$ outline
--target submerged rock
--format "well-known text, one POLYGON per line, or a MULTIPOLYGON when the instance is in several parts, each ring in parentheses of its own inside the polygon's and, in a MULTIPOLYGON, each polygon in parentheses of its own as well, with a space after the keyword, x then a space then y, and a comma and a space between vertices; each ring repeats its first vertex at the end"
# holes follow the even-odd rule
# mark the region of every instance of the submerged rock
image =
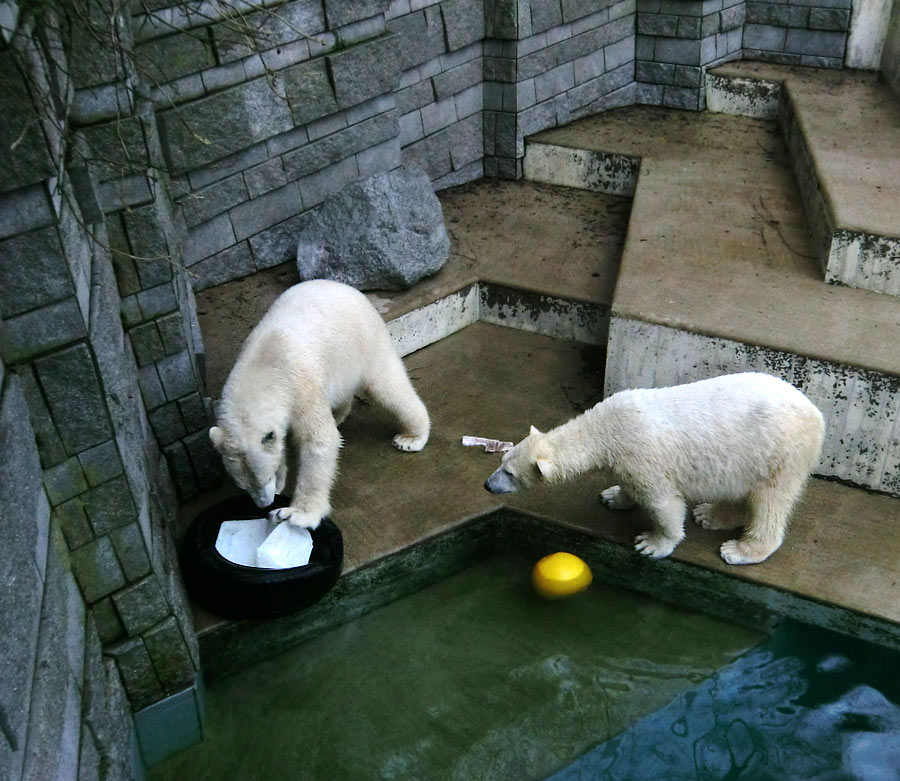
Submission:
POLYGON ((439 271, 449 255, 450 244, 440 203, 426 174, 416 169, 400 168, 352 183, 301 218, 297 255, 297 267, 302 280, 321 278, 336 280, 363 290, 402 290, 439 271))

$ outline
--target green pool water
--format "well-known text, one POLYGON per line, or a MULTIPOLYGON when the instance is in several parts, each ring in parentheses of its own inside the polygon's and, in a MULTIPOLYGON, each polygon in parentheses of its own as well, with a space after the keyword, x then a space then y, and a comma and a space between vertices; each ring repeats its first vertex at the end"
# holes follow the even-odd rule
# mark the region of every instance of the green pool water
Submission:
POLYGON ((585 593, 553 603, 536 596, 530 587, 531 560, 511 555, 481 561, 465 571, 208 687, 204 741, 149 771, 151 781, 170 779, 522 779, 546 777, 696 686, 762 640, 757 633, 595 582, 585 593))

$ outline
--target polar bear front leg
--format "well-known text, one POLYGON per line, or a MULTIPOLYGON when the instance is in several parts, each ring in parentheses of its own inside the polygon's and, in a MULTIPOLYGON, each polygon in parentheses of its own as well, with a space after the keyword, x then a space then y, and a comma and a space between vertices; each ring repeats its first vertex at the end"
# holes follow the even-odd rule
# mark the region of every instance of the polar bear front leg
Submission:
POLYGON ((687 506, 683 498, 677 495, 653 499, 648 502, 646 508, 654 523, 654 529, 640 534, 635 538, 635 550, 644 555, 654 558, 663 558, 669 556, 684 536, 684 521, 687 510, 687 506))
POLYGON ((336 427, 332 424, 330 428, 316 439, 300 439, 299 450, 299 465, 296 482, 289 507, 274 510, 270 515, 272 521, 288 521, 293 525, 314 529, 318 527, 322 519, 331 514, 330 493, 336 476, 340 437, 336 427))

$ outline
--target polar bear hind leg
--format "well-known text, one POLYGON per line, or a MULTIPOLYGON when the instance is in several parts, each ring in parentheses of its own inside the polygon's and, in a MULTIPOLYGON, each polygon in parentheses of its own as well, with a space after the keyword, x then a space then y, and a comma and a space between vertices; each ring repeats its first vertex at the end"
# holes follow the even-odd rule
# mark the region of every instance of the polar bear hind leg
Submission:
POLYGON ((788 473, 782 472, 754 487, 748 498, 750 517, 742 537, 726 541, 720 548, 721 557, 729 564, 752 564, 764 561, 782 545, 791 512, 802 492, 806 481, 806 474, 788 473))
POLYGON ((688 507, 680 495, 673 493, 655 497, 644 505, 654 523, 654 529, 640 534, 635 538, 635 550, 644 555, 654 558, 663 558, 669 556, 684 536, 684 522, 688 507))
POLYGON ((371 399, 386 409, 398 422, 400 430, 393 440, 393 444, 397 449, 408 452, 422 451, 428 441, 430 430, 430 419, 426 408, 413 387, 400 357, 396 355, 395 359, 379 367, 379 373, 368 382, 366 392, 371 399))

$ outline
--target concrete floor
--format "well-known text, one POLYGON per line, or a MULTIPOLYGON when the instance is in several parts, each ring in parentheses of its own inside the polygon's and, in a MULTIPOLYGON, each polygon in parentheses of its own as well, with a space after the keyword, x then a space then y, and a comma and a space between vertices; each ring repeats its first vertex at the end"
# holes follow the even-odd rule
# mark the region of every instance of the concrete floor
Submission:
MULTIPOLYGON (((613 512, 598 504, 597 492, 606 486, 599 475, 588 475, 570 484, 500 499, 485 492, 481 485, 500 458, 459 444, 465 433, 518 441, 532 423, 543 429, 557 425, 600 400, 603 386, 604 351, 478 322, 406 358, 411 377, 433 416, 433 435, 428 447, 420 454, 402 454, 390 447, 392 425, 378 409, 359 404, 344 425, 340 475, 333 494, 334 518, 345 538, 345 573, 503 506, 630 548, 634 535, 648 527, 641 511, 613 512)), ((387 319, 476 280, 490 278, 498 284, 549 287, 558 295, 609 301, 627 218, 627 204, 618 198, 529 183, 480 182, 440 194, 454 242, 453 255, 443 271, 405 294, 372 296, 387 306, 387 319)), ((671 559, 709 572, 711 589, 721 578, 751 584, 776 608, 793 599, 811 616, 820 604, 859 617, 860 623, 875 621, 875 635, 900 622, 900 561, 885 535, 896 534, 899 501, 815 479, 798 509, 785 544, 767 563, 749 567, 729 567, 718 557, 718 546, 728 533, 703 530, 689 523, 686 538, 671 559)), ((295 280, 293 269, 285 266, 200 293, 198 304, 207 351, 210 392, 217 393, 242 340, 272 299, 295 280)), ((664 259, 644 269, 648 285, 670 284, 676 296, 692 295, 683 280, 666 280, 664 259)), ((689 218, 674 205, 659 204, 653 219, 689 218)), ((745 285, 769 273, 774 286, 780 272, 758 267, 742 279, 745 285)), ((198 612, 198 626, 206 632, 221 624, 218 618, 198 612)), ((630 231, 654 233, 638 216, 649 212, 632 213, 630 231)), ((206 496, 185 508, 185 519, 217 497, 206 496)), ((769 316, 791 319, 796 307, 769 316)), ((709 317, 726 321, 729 313, 709 313, 709 317)), ((740 295, 753 297, 752 286, 740 295)))

